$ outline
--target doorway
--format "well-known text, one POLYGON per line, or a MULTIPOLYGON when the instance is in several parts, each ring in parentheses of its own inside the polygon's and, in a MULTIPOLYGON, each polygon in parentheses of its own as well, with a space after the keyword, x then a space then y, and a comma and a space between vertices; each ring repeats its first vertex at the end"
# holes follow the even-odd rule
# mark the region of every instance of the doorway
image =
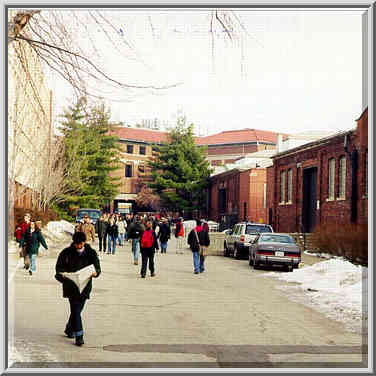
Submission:
POLYGON ((312 168, 308 168, 303 170, 303 192, 302 215, 302 226, 303 224, 302 232, 312 232, 316 224, 317 188, 317 167, 312 168))

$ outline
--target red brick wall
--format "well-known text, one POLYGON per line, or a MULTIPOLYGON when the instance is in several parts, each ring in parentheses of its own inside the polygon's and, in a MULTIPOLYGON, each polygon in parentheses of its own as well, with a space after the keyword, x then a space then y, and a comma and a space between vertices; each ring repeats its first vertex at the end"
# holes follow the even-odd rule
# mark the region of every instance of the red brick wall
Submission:
MULTIPOLYGON (((350 154, 356 147, 358 151, 358 169, 357 180, 358 184, 357 207, 357 223, 367 223, 368 219, 367 206, 367 199, 364 195, 365 167, 366 151, 363 145, 367 145, 364 134, 361 142, 359 128, 356 132, 350 132, 347 137, 347 152, 344 147, 344 135, 333 138, 325 144, 320 145, 274 160, 274 165, 268 169, 267 178, 267 207, 273 209, 273 226, 275 231, 282 232, 294 232, 301 231, 301 227, 303 196, 303 169, 310 167, 317 167, 317 199, 320 205, 316 212, 316 224, 334 223, 341 224, 350 223, 351 213, 351 194, 352 186, 351 181, 352 171, 350 154), (287 171, 290 167, 292 171, 292 198, 291 203, 280 203, 280 174, 282 170, 287 171), (328 165, 330 157, 336 160, 335 173, 335 200, 328 200, 328 165), (338 198, 339 188, 339 160, 342 156, 346 156, 346 194, 344 199, 338 198), (296 167, 299 162, 300 167, 296 167)), ((360 125, 365 129, 364 122, 359 121, 360 125)), ((287 177, 286 179, 286 193, 287 191, 287 177)))

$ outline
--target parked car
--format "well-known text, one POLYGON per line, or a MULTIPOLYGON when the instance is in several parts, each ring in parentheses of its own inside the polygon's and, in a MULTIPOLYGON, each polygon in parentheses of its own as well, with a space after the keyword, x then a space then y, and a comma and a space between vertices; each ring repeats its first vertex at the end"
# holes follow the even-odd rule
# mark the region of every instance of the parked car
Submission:
POLYGON ((260 233, 272 233, 273 229, 270 225, 257 223, 247 222, 241 222, 234 225, 233 229, 226 235, 226 240, 224 246, 224 256, 233 256, 237 259, 243 258, 248 259, 249 252, 249 248, 252 242, 256 237, 260 233))
POLYGON ((79 209, 78 209, 75 221, 77 223, 82 222, 85 215, 88 215, 91 220, 91 222, 94 226, 95 225, 97 220, 100 218, 101 214, 101 210, 97 209, 85 208, 81 208, 79 209))
POLYGON ((298 266, 301 261, 301 251, 299 247, 292 236, 282 233, 261 233, 253 240, 249 250, 249 265, 254 267, 256 270, 260 264, 269 265, 283 265, 289 272, 298 267, 298 266))

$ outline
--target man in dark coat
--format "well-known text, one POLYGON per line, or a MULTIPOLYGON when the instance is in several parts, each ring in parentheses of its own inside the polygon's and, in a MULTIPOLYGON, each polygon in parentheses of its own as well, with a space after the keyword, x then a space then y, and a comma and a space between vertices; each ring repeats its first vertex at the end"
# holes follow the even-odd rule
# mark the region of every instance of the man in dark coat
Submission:
POLYGON ((86 235, 82 232, 77 232, 73 234, 73 243, 59 254, 56 265, 56 273, 55 278, 63 284, 63 297, 68 298, 70 305, 70 316, 65 329, 65 334, 70 338, 75 338, 75 343, 78 347, 84 344, 83 337, 83 328, 82 324, 81 313, 84 307, 86 300, 90 298, 90 293, 92 289, 92 280, 91 278, 86 286, 81 293, 75 283, 70 279, 61 273, 74 273, 90 265, 94 265, 95 271, 91 276, 96 278, 101 274, 100 262, 96 252, 89 244, 85 244, 86 240, 86 235))
POLYGON ((31 216, 29 213, 25 213, 24 218, 24 220, 19 227, 20 227, 20 230, 16 233, 19 237, 19 246, 21 249, 20 253, 20 257, 24 257, 24 267, 27 271, 28 270, 30 265, 30 258, 27 251, 25 242, 22 246, 20 241, 23 236, 24 236, 26 232, 30 227, 31 216))
POLYGON ((210 245, 210 241, 209 236, 207 231, 204 231, 201 225, 202 224, 200 220, 196 220, 196 227, 189 233, 187 242, 189 244, 193 254, 194 274, 202 273, 205 269, 204 262, 206 257, 200 254, 200 245, 208 247, 210 245))
POLYGON ((158 236, 160 243, 161 250, 161 254, 166 253, 167 247, 167 243, 171 236, 171 230, 166 218, 162 218, 161 223, 159 226, 159 231, 158 236))
POLYGON ((102 244, 103 246, 103 251, 105 254, 106 250, 106 246, 107 234, 106 229, 107 231, 108 222, 107 218, 105 214, 102 214, 100 218, 97 221, 95 225, 95 229, 98 235, 99 243, 99 252, 102 252, 102 244))
POLYGON ((132 239, 132 249, 134 260, 134 265, 138 265, 138 257, 140 246, 140 237, 143 231, 144 231, 144 227, 141 222, 141 218, 138 214, 135 218, 136 218, 136 222, 132 223, 128 228, 128 234, 127 232, 128 239, 132 239))
POLYGON ((140 246, 142 259, 141 277, 145 279, 147 266, 149 260, 149 269, 151 274, 151 278, 155 276, 154 260, 155 249, 159 249, 157 237, 152 227, 152 220, 147 220, 145 224, 146 226, 145 230, 141 234, 140 246))

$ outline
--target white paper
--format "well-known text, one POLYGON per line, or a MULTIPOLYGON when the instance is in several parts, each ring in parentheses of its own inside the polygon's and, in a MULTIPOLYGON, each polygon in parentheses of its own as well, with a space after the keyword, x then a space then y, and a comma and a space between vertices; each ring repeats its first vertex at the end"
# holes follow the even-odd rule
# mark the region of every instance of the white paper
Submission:
POLYGON ((70 273, 67 272, 61 273, 64 277, 68 278, 74 282, 77 286, 81 295, 83 289, 84 289, 91 278, 93 273, 97 271, 96 270, 92 264, 76 272, 70 273))

